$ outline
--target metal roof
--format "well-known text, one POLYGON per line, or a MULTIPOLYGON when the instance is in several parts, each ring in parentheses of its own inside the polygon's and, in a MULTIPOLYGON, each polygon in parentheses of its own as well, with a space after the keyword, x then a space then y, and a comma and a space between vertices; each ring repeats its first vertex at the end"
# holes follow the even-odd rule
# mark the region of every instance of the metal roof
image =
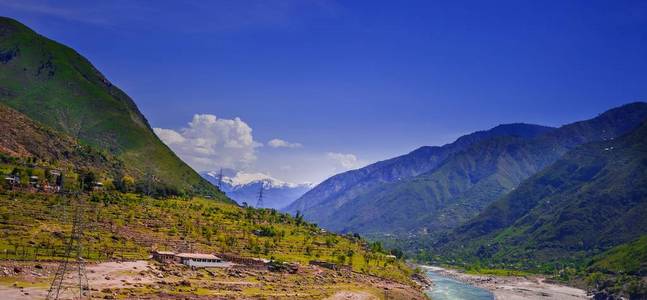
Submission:
POLYGON ((211 254, 193 253, 180 253, 175 255, 178 257, 183 258, 203 259, 220 260, 220 258, 216 256, 211 254))

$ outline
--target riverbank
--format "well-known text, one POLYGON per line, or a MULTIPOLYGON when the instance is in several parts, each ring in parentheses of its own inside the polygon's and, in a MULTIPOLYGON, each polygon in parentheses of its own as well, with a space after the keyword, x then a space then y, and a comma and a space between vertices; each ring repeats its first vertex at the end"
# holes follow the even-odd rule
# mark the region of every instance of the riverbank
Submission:
POLYGON ((590 299, 585 290, 546 282, 545 278, 540 276, 529 276, 525 277, 517 276, 472 275, 461 272, 457 270, 431 266, 421 266, 422 268, 433 271, 437 274, 444 276, 488 290, 492 292, 497 300, 517 300, 528 299, 532 300, 537 299, 547 300, 556 299, 571 300, 590 299))

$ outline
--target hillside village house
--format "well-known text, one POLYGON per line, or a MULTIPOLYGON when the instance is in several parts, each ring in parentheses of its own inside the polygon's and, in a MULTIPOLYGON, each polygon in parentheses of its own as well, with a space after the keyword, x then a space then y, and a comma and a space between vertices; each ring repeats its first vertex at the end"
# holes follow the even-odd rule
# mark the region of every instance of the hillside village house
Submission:
POLYGON ((193 253, 181 253, 177 254, 173 252, 161 251, 152 251, 152 258, 160 262, 171 262, 173 261, 181 263, 188 266, 197 267, 213 267, 222 265, 223 260, 216 256, 211 254, 193 253))
POLYGON ((170 262, 175 260, 175 254, 174 252, 162 251, 153 251, 152 254, 152 258, 157 261, 162 262, 170 262))
POLYGON ((12 175, 7 177, 6 176, 5 181, 11 186, 20 184, 20 177, 16 175, 12 175))
POLYGON ((181 253, 176 255, 176 256, 182 264, 189 266, 198 267, 208 267, 217 266, 222 263, 222 259, 216 256, 211 254, 189 253, 181 253))

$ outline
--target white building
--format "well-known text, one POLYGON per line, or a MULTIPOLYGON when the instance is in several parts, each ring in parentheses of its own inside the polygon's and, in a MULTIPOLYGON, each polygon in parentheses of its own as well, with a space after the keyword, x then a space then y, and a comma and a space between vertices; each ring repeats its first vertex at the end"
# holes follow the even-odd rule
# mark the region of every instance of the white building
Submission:
POLYGON ((181 263, 188 266, 197 267, 216 267, 222 265, 222 259, 216 256, 211 254, 189 253, 180 253, 175 255, 176 259, 181 263))

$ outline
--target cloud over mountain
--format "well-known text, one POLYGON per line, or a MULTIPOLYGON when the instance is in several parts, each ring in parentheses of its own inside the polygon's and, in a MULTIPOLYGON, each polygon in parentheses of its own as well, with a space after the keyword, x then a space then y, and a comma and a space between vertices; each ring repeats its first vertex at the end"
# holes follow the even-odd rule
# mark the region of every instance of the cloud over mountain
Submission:
POLYGON ((194 168, 198 170, 207 170, 221 167, 234 168, 242 168, 252 163, 256 160, 255 148, 260 147, 260 143, 254 141, 251 127, 239 118, 229 119, 222 119, 210 114, 195 114, 188 126, 177 131, 172 129, 154 128, 155 133, 178 155, 194 168))
POLYGON ((353 154, 348 154, 333 152, 328 152, 326 155, 328 159, 332 160, 334 162, 344 169, 351 169, 355 168, 360 167, 360 162, 357 157, 353 154))

